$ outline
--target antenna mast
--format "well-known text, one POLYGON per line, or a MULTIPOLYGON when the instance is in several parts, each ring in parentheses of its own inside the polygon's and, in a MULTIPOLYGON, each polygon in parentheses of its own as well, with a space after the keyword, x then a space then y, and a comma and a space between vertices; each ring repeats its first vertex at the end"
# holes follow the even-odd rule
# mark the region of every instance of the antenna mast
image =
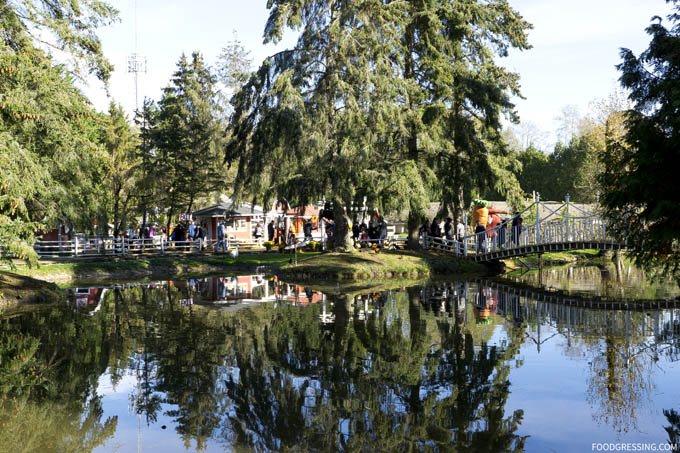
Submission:
POLYGON ((138 95, 139 73, 147 73, 147 62, 146 57, 137 53, 137 0, 133 0, 133 28, 134 26, 133 35, 133 53, 128 58, 128 73, 132 73, 134 75, 135 89, 135 113, 138 112, 138 95))

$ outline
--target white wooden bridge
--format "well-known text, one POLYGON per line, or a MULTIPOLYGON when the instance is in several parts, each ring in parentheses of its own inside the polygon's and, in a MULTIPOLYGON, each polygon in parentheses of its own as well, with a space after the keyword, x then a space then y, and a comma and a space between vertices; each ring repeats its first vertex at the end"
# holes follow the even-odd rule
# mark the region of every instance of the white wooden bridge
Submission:
POLYGON ((538 194, 533 203, 518 215, 524 219, 524 223, 518 227, 513 227, 511 223, 514 216, 509 216, 500 226, 475 234, 467 235, 459 241, 425 235, 422 240, 424 249, 434 249, 460 256, 464 256, 479 262, 485 262, 539 253, 580 249, 615 250, 625 248, 625 244, 618 242, 611 234, 606 222, 602 217, 595 213, 588 212, 570 202, 568 193, 565 202, 554 206, 541 202, 538 194), (549 214, 541 216, 542 211, 549 214))

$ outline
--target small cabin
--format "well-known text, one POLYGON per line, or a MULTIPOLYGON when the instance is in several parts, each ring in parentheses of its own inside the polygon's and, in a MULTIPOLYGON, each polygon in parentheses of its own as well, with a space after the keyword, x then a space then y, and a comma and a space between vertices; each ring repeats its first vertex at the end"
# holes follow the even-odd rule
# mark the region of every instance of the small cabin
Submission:
POLYGON ((236 206, 231 200, 227 199, 220 203, 200 210, 194 211, 192 215, 197 225, 201 225, 206 231, 206 237, 209 239, 217 239, 217 227, 220 222, 225 221, 225 234, 229 237, 238 240, 249 240, 254 239, 254 230, 258 222, 262 224, 263 229, 266 229, 264 210, 260 207, 245 203, 236 206))

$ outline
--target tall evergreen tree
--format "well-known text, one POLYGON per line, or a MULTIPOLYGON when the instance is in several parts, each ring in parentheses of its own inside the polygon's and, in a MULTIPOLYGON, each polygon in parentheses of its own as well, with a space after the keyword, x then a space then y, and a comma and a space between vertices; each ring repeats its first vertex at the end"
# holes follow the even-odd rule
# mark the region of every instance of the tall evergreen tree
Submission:
POLYGON ((137 154, 137 135, 128 121, 121 106, 111 103, 109 110, 108 123, 104 133, 103 141, 109 155, 107 174, 107 178, 110 190, 108 199, 110 200, 108 220, 112 221, 114 234, 122 230, 132 216, 136 206, 137 191, 136 187, 140 176, 139 169, 140 164, 137 154))
MULTIPOLYGON (((506 146, 501 134, 500 118, 503 114, 516 121, 511 95, 520 95, 518 76, 497 65, 494 60, 495 55, 506 56, 510 48, 529 49, 526 32, 531 26, 504 0, 479 1, 471 0, 453 2, 420 0, 408 3, 403 37, 403 76, 408 84, 408 115, 405 140, 408 158, 420 163, 420 168, 435 168, 440 190, 438 197, 444 210, 453 211, 456 219, 462 219, 462 212, 475 194, 491 186, 502 191, 518 192, 518 184, 503 167, 508 165, 506 146), (491 154, 501 154, 493 159, 491 154), (497 181, 509 177, 509 181, 497 181)), ((409 241, 412 247, 417 243, 417 229, 423 218, 423 208, 412 203, 409 218, 409 241)))
POLYGON ((302 29, 296 47, 268 58, 234 99, 233 139, 227 151, 227 159, 238 162, 236 197, 251 196, 265 203, 273 199, 284 198, 295 205, 313 202, 325 196, 332 202, 336 229, 336 247, 343 250, 351 247, 347 214, 367 196, 376 194, 383 189, 400 196, 410 186, 392 178, 395 169, 416 185, 420 178, 395 157, 376 154, 376 144, 381 140, 392 140, 385 132, 394 120, 394 105, 390 102, 395 78, 392 60, 394 44, 384 38, 395 31, 394 6, 367 1, 357 3, 332 0, 299 0, 294 2, 274 0, 269 3, 271 11, 265 30, 265 42, 280 40, 286 27, 302 29))
POLYGON ((67 216, 81 228, 91 228, 100 211, 101 169, 105 167, 105 154, 98 140, 100 119, 73 83, 73 74, 79 74, 78 67, 83 66, 105 80, 112 67, 103 57, 95 29, 115 18, 115 11, 104 2, 86 0, 80 1, 64 1, 20 0, 0 3, 0 129, 0 260, 17 257, 32 261, 36 259, 32 246, 35 234, 45 227, 54 227, 67 216), (39 47, 47 42, 71 56, 77 70, 68 72, 61 66, 56 65, 39 47))
POLYGON ((222 111, 217 99, 216 79, 204 62, 200 54, 196 52, 188 60, 184 54, 180 59, 170 84, 164 91, 160 101, 155 135, 155 147, 159 153, 155 162, 157 172, 162 178, 165 205, 170 211, 169 218, 178 213, 191 212, 198 197, 219 189, 223 183, 225 167, 223 163, 221 140, 225 127, 222 121, 222 111))
POLYGON ((415 230, 426 209, 436 176, 440 176, 444 203, 454 204, 448 190, 479 178, 479 168, 488 169, 487 152, 499 140, 499 111, 510 111, 509 94, 517 92, 517 77, 494 65, 492 47, 503 56, 510 46, 526 48, 526 24, 504 1, 418 2, 344 2, 332 0, 302 0, 294 2, 272 1, 270 17, 265 30, 265 41, 279 39, 285 27, 302 29, 297 46, 268 59, 235 99, 234 137, 226 156, 239 162, 237 195, 243 192, 266 199, 282 197, 305 203, 326 195, 333 200, 340 247, 349 247, 344 206, 350 210, 367 198, 371 204, 388 211, 408 207, 412 213, 411 231, 415 230))
POLYGON ((676 0, 667 0, 674 5, 675 12, 668 17, 673 27, 665 28, 660 17, 653 18, 653 23, 646 29, 651 38, 649 48, 636 57, 629 49, 621 49, 622 63, 616 67, 622 74, 620 78, 621 85, 630 91, 629 99, 634 103, 634 109, 628 112, 627 125, 628 131, 624 140, 610 140, 604 156, 605 170, 601 178, 604 191, 602 202, 607 217, 612 221, 619 238, 628 240, 628 244, 639 263, 649 265, 658 262, 680 277, 680 255, 672 250, 680 238, 680 219, 676 213, 680 203, 680 193, 677 189, 677 164, 680 160, 680 106, 678 94, 680 67, 680 3, 676 0))

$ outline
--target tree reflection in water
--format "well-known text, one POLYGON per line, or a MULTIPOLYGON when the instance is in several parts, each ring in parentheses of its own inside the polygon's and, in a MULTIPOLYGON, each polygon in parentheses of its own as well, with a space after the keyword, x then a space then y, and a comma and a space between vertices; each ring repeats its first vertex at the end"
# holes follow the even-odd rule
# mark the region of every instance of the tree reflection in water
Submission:
MULTIPOLYGON (((156 423, 160 414, 171 418, 186 447, 200 450, 216 440, 228 447, 261 450, 426 450, 523 451, 526 438, 518 434, 523 412, 506 413, 511 367, 522 365, 517 355, 529 328, 541 342, 539 326, 544 325, 568 339, 569 346, 592 354, 589 400, 596 409, 596 416, 624 432, 634 426, 636 408, 644 403, 651 381, 648 375, 655 357, 665 355, 674 360, 678 355, 678 321, 659 323, 651 337, 648 330, 621 335, 624 318, 619 314, 592 331, 592 310, 573 307, 547 306, 489 285, 449 284, 395 291, 322 297, 308 288, 279 289, 271 280, 259 292, 279 297, 278 301, 231 313, 226 305, 200 305, 201 281, 192 286, 181 281, 109 290, 97 309, 88 315, 63 307, 0 320, 4 340, 0 342, 0 385, 6 395, 18 397, 0 406, 0 437, 19 442, 17 408, 34 423, 36 432, 52 445, 78 445, 77 451, 90 451, 110 437, 116 429, 116 417, 105 418, 96 385, 106 372, 115 387, 124 375, 134 374, 138 382, 129 395, 134 409, 147 424, 156 423), (504 325, 504 340, 493 346, 486 345, 497 326, 504 325)), ((630 313, 629 326, 645 322, 645 313, 630 313)))
POLYGON ((471 334, 465 332, 462 323, 429 318, 429 324, 421 315, 421 305, 414 293, 389 293, 379 296, 379 302, 369 314, 349 296, 332 297, 335 323, 326 330, 319 325, 319 307, 283 307, 277 311, 265 333, 262 354, 255 349, 240 351, 236 358, 237 375, 233 374, 227 379, 228 398, 234 403, 223 429, 227 443, 253 447, 259 450, 309 449, 314 450, 358 449, 388 451, 418 450, 437 446, 454 450, 463 449, 476 451, 523 450, 524 439, 515 434, 523 414, 519 410, 505 419, 504 408, 509 389, 507 360, 516 354, 523 335, 520 329, 502 350, 484 344, 475 348, 471 334))
POLYGON ((634 430, 639 430, 637 423, 637 412, 649 404, 651 392, 654 388, 653 375, 654 367, 662 354, 672 361, 677 361, 680 342, 680 325, 677 320, 661 321, 659 312, 649 313, 628 311, 624 316, 616 316, 616 312, 605 312, 601 314, 602 320, 600 329, 583 336, 586 352, 590 359, 590 374, 588 382, 588 401, 595 409, 593 420, 612 426, 616 431, 625 433, 634 430))
MULTIPOLYGON (((19 372, 18 381, 36 371, 44 380, 23 388, 3 374, 5 389, 27 396, 1 408, 5 427, 20 420, 9 415, 19 408, 52 445, 77 444, 80 451, 90 451, 115 433, 116 417, 102 420, 101 398, 97 394, 98 378, 107 371, 114 386, 132 369, 138 381, 130 396, 134 408, 148 424, 156 422, 160 410, 172 419, 187 448, 203 449, 212 438, 231 446, 267 450, 306 449, 314 450, 347 449, 391 450, 421 449, 522 450, 525 439, 515 434, 523 416, 520 410, 505 418, 504 408, 508 395, 508 361, 515 356, 523 337, 521 328, 512 329, 509 342, 498 348, 474 340, 476 325, 467 330, 461 312, 452 319, 431 315, 429 301, 419 289, 375 294, 371 297, 337 296, 324 300, 324 307, 332 312, 332 323, 320 323, 321 303, 302 307, 284 303, 259 305, 256 309, 225 313, 198 305, 186 305, 195 295, 195 288, 177 283, 113 289, 104 295, 97 311, 88 316, 65 307, 3 320, 3 332, 24 339, 35 363, 19 372), (70 417, 60 415, 70 407, 70 417)), ((14 351, 5 350, 2 365, 14 351)), ((7 431, 2 439, 14 439, 7 431)))

